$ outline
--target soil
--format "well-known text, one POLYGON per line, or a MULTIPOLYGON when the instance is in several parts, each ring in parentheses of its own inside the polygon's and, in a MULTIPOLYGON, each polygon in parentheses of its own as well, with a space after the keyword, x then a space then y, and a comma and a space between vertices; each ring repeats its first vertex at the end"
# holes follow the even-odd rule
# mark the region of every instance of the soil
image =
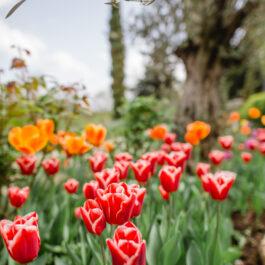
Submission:
MULTIPOLYGON (((263 265, 260 254, 260 248, 261 242, 265 235, 265 211, 257 219, 255 213, 252 209, 246 213, 242 214, 239 212, 234 212, 231 217, 233 221, 235 230, 239 231, 246 238, 246 242, 243 248, 243 254, 241 258, 234 265, 263 265)), ((233 243, 237 244, 236 239, 233 239, 233 243)))

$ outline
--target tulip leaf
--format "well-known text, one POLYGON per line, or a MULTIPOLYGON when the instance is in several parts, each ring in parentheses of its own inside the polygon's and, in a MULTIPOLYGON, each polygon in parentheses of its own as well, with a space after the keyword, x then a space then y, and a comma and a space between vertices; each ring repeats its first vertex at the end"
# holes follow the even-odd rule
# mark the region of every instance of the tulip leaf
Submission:
POLYGON ((161 264, 161 258, 159 261, 160 251, 163 245, 159 231, 158 225, 155 223, 154 223, 151 229, 151 230, 148 241, 147 250, 147 258, 148 264, 156 265, 161 264))
POLYGON ((45 265, 47 261, 47 259, 46 255, 43 255, 39 257, 32 262, 31 265, 45 265))
POLYGON ((200 249, 196 243, 195 241, 192 241, 187 252, 186 261, 186 265, 205 265, 205 262, 204 264, 203 259, 202 254, 200 249))
POLYGON ((92 251, 94 260, 97 265, 102 265, 102 261, 99 243, 97 241, 94 237, 93 239, 93 235, 89 234, 87 234, 87 240, 92 251))
POLYGON ((69 244, 65 244, 66 249, 69 255, 69 256, 71 259, 74 265, 80 265, 81 263, 81 262, 80 258, 76 255, 72 249, 74 248, 71 247, 67 245, 69 244))
POLYGON ((163 260, 163 264, 172 265, 176 265, 178 261, 182 255, 182 248, 181 239, 178 234, 175 234, 165 243, 161 251, 163 254, 164 259, 163 260))

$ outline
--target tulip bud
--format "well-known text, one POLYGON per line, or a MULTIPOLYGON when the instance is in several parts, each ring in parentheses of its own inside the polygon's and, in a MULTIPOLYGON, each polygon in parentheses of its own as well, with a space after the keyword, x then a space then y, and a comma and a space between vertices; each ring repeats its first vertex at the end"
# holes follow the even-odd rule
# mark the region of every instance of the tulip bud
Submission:
POLYGON ((40 238, 38 226, 38 215, 34 212, 22 217, 23 216, 17 216, 13 222, 8 220, 4 220, 0 221, 0 232, 4 240, 4 242, 9 253, 12 258, 19 263, 22 264, 28 263, 34 260, 38 255, 40 248, 40 238))
POLYGON ((196 172, 198 177, 201 178, 202 175, 204 175, 210 171, 211 165, 206 163, 201 163, 201 162, 197 164, 196 172))
POLYGON ((131 163, 131 166, 135 176, 135 179, 140 183, 141 183, 145 184, 151 176, 151 163, 149 161, 143 160, 139 160, 135 163, 131 163))
POLYGON ((115 265, 126 265, 124 264, 133 265, 146 265, 146 244, 143 240, 140 231, 130 222, 128 222, 122 226, 119 226, 116 230, 114 234, 113 239, 107 239, 106 241, 112 256, 112 264, 115 265))
POLYGON ((9 199, 11 204, 14 208, 19 208, 23 206, 23 205, 26 201, 29 195, 29 187, 27 187, 20 189, 19 187, 13 186, 14 187, 10 187, 8 190, 9 199))
POLYGON ((72 179, 68 179, 67 182, 63 183, 63 186, 68 193, 71 194, 76 193, 77 189, 78 189, 79 183, 76 179, 70 178, 72 179))
POLYGON ((105 165, 106 161, 108 158, 108 154, 107 154, 103 152, 99 152, 95 153, 91 158, 90 156, 89 160, 91 168, 94 173, 102 171, 105 165))
POLYGON ((160 170, 159 175, 160 181, 163 188, 166 192, 173 192, 177 190, 179 185, 182 169, 179 167, 177 168, 173 166, 165 166, 160 170))
POLYGON ((222 151, 216 150, 212 150, 209 154, 209 158, 214 165, 220 165, 222 162, 224 158, 224 153, 222 151))
POLYGON ((80 210, 84 223, 88 231, 89 232, 93 234, 100 235, 104 230, 106 226, 106 222, 104 214, 97 201, 95 200, 87 200, 84 205, 84 207, 81 207, 80 210))
POLYGON ((244 153, 241 153, 241 157, 244 162, 248 163, 252 160, 252 156, 253 157, 251 153, 246 152, 242 152, 244 153))
POLYGON ((105 169, 101 172, 99 172, 95 173, 95 177, 99 184, 99 188, 104 189, 106 189, 107 188, 109 184, 114 183, 119 183, 119 174, 120 176, 119 170, 115 168, 110 168, 112 169, 105 169))
POLYGON ((37 160, 34 156, 35 155, 23 155, 16 159, 16 161, 20 168, 21 173, 24 175, 30 175, 34 173, 35 168, 37 160))
POLYGON ((227 136, 218 137, 218 141, 223 149, 228 150, 232 148, 234 141, 234 140, 233 136, 229 135, 227 136))
POLYGON ((128 162, 132 161, 133 157, 128 153, 127 152, 123 153, 120 153, 114 156, 115 160, 118 161, 128 161, 128 162))
POLYGON ((51 158, 47 159, 41 164, 45 171, 47 175, 55 175, 59 170, 60 164, 60 160, 56 158, 51 158))
POLYGON ((156 171, 156 165, 158 160, 158 156, 157 152, 150 152, 148 153, 147 153, 143 155, 141 155, 141 159, 144 160, 149 161, 151 165, 151 174, 154 175, 156 171))
POLYGON ((95 199, 97 195, 97 190, 99 187, 99 185, 97 181, 92 180, 88 183, 85 183, 83 187, 83 192, 84 196, 87 200, 90 199, 95 199))
POLYGON ((130 189, 126 183, 111 183, 105 190, 101 189, 97 189, 97 199, 105 215, 106 221, 110 224, 115 225, 119 225, 123 224, 129 220, 133 215, 134 208, 135 204, 136 196, 130 189))

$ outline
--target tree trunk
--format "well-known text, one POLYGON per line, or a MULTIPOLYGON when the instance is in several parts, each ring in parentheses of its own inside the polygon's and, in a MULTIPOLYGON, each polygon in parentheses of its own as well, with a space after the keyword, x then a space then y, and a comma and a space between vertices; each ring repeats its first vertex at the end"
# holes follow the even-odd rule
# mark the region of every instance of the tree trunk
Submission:
POLYGON ((177 122, 184 126, 191 122, 198 120, 208 122, 211 126, 211 135, 203 145, 204 155, 208 154, 209 149, 213 138, 217 136, 218 132, 218 117, 220 113, 221 99, 218 87, 221 76, 221 72, 222 68, 220 60, 217 59, 209 64, 209 58, 207 54, 199 50, 200 51, 192 52, 183 58, 187 73, 187 77, 182 96, 181 96, 178 115, 177 122))

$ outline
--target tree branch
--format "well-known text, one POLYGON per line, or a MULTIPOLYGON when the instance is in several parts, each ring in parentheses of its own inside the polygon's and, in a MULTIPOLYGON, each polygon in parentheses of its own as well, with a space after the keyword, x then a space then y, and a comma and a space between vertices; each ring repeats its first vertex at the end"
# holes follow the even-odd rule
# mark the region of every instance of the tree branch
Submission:
POLYGON ((258 1, 248 1, 245 5, 245 6, 240 9, 236 12, 234 14, 228 23, 228 24, 224 26, 224 32, 226 32, 224 40, 224 46, 227 47, 229 46, 231 38, 233 37, 236 30, 241 26, 248 15, 256 9, 259 5, 258 1))

